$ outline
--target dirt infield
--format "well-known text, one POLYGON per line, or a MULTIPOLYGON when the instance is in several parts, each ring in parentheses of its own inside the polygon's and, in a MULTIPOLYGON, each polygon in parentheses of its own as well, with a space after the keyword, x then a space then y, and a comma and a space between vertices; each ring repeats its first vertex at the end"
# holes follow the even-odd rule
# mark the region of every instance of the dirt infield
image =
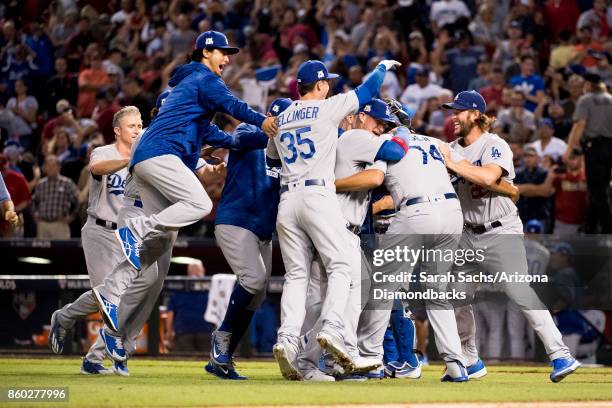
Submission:
MULTIPOLYGON (((409 404, 359 405, 306 405, 300 406, 292 405, 270 406, 257 406, 257 408, 363 408, 367 407, 374 408, 612 408, 612 401, 600 401, 596 402, 576 401, 574 402, 538 402, 506 403, 443 403, 421 404, 409 404)), ((228 408, 226 407, 211 407, 214 408, 228 408)), ((236 408, 250 408, 248 407, 233 407, 236 408)))

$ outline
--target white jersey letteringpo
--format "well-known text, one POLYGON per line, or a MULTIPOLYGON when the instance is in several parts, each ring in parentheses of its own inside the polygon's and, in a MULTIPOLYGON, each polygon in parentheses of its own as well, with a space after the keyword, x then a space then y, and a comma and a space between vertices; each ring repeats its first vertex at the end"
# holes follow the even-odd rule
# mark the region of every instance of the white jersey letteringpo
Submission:
MULTIPOLYGON (((385 161, 375 161, 375 158, 381 146, 388 138, 384 136, 376 136, 367 131, 359 129, 353 129, 342 134, 338 140, 337 152, 335 168, 335 175, 336 179, 348 177, 357 173, 365 169, 377 169, 385 173, 388 165, 385 161)), ((365 218, 370 197, 370 191, 359 191, 353 192, 338 193, 337 196, 343 214, 347 222, 354 226, 361 226, 365 218)))
MULTIPOLYGON (((405 156, 399 162, 388 165, 385 181, 385 185, 391 194, 396 208, 407 200, 418 197, 432 197, 454 192, 443 158, 440 152, 439 145, 444 142, 434 138, 412 133, 409 137, 409 149, 405 156), (423 166, 427 166, 427 171, 423 171, 423 166)), ((461 156, 451 148, 451 153, 453 160, 462 160, 461 156)))
MULTIPOLYGON (((464 215, 464 219, 467 223, 480 225, 498 220, 512 213, 516 213, 516 207, 509 197, 486 189, 471 183, 460 177, 456 183, 456 190, 460 200, 464 215)), ((459 143, 460 139, 451 142, 450 146, 464 157, 469 162, 477 166, 484 166, 488 164, 498 164, 503 170, 502 178, 511 183, 515 177, 515 173, 512 158, 512 152, 508 144, 497 135, 490 133, 485 133, 469 146, 465 147, 459 143)))
MULTIPOLYGON (((123 197, 125 184, 128 174, 127 166, 112 174, 99 176, 91 175, 89 197, 87 212, 91 216, 111 222, 117 223, 117 216, 123 203, 123 197)), ((91 152, 90 164, 100 161, 113 160, 121 160, 123 158, 114 144, 102 146, 95 149, 91 152)))
POLYGON ((323 100, 317 100, 295 101, 277 118, 278 132, 273 145, 269 143, 268 156, 275 157, 274 150, 278 152, 282 161, 281 184, 284 185, 306 179, 323 179, 331 183, 335 180, 334 171, 336 159, 337 137, 338 125, 349 114, 358 110, 359 102, 355 92, 348 92, 323 100))

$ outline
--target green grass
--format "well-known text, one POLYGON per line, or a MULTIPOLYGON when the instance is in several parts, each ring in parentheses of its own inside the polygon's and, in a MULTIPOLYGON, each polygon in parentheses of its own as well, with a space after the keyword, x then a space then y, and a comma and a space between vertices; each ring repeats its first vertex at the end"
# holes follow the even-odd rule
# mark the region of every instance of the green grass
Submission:
MULTIPOLYGON (((70 394, 69 406, 93 406, 97 407, 130 406, 146 407, 163 406, 256 405, 341 404, 365 404, 435 402, 555 401, 581 401, 612 400, 612 368, 582 369, 555 385, 548 380, 549 368, 544 366, 488 366, 489 373, 485 378, 461 384, 439 383, 442 365, 426 367, 420 380, 372 380, 365 383, 323 383, 289 382, 283 380, 274 362, 241 362, 238 367, 240 372, 250 377, 249 381, 222 381, 205 373, 202 362, 190 361, 133 359, 129 364, 131 376, 127 378, 115 376, 85 376, 79 374, 80 360, 75 358, 17 359, 5 358, 0 360, 0 387, 68 387, 70 394)), ((59 406, 56 404, 42 403, 37 406, 59 406)), ((20 406, 16 403, 4 404, 0 406, 20 406)))

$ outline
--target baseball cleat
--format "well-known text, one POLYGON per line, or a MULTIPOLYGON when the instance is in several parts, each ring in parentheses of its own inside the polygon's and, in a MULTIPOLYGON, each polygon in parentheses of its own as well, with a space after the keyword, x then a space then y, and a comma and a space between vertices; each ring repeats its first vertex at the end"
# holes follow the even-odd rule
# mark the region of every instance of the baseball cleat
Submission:
POLYGON ((213 361, 209 361, 205 367, 205 371, 221 379, 228 380, 247 380, 248 378, 239 374, 233 367, 233 365, 226 366, 216 365, 213 361))
POLYGON ((126 377, 130 375, 129 372, 127 365, 127 360, 123 362, 119 362, 115 361, 113 363, 112 371, 117 375, 126 377))
POLYGON ((551 381, 556 383, 561 381, 567 376, 571 374, 577 370, 581 365, 576 359, 569 357, 571 358, 560 358, 552 360, 551 365, 553 366, 553 370, 550 376, 551 381))
POLYGON ((469 379, 476 379, 484 377, 487 373, 486 367, 485 366, 482 360, 479 358, 475 363, 467 367, 467 371, 469 379))
POLYGON ((57 314, 60 312, 57 310, 52 314, 51 321, 51 327, 48 339, 48 345, 51 350, 56 354, 61 354, 63 351, 66 334, 66 330, 61 326, 57 320, 57 314))
POLYGON ((112 374, 114 370, 107 369, 101 364, 92 362, 84 358, 82 364, 81 368, 80 373, 86 375, 105 375, 112 374))
POLYGON ((128 227, 121 227, 115 231, 116 238, 117 238, 121 246, 122 251, 124 255, 127 260, 136 270, 141 271, 140 251, 142 243, 138 241, 134 235, 128 227))
POLYGON ((398 378, 417 379, 421 377, 422 366, 420 362, 416 367, 411 366, 408 362, 402 362, 394 361, 388 363, 385 367, 385 375, 386 375, 392 378, 398 378))
POLYGON ((297 358, 297 354, 288 350, 289 347, 286 342, 278 342, 273 347, 273 353, 278 364, 280 369, 281 373, 285 379, 294 381, 298 381, 302 379, 301 375, 297 369, 296 358, 297 358))
POLYGON ((367 372, 378 368, 382 366, 383 362, 379 359, 375 358, 368 358, 360 356, 352 356, 353 368, 353 372, 367 372))
POLYGON ((465 382, 469 380, 469 378, 467 370, 460 362, 456 361, 447 361, 446 364, 446 369, 442 378, 441 379, 442 382, 465 382))
POLYGON ((119 332, 118 311, 118 306, 111 302, 102 295, 97 288, 93 288, 92 291, 97 304, 102 316, 104 323, 115 332, 119 332))
POLYGON ((106 351, 109 357, 113 360, 117 362, 126 362, 127 358, 122 342, 122 338, 108 333, 102 328, 100 331, 100 335, 103 340, 105 344, 106 351))
POLYGON ((364 374, 367 379, 384 379, 385 375, 385 372, 383 368, 379 368, 381 369, 376 369, 364 374))
POLYGON ((344 342, 340 339, 330 334, 324 332, 320 332, 317 336, 316 339, 319 344, 323 350, 325 350, 331 354, 340 366, 344 368, 345 372, 352 372, 354 367, 352 359, 345 347, 344 342))
POLYGON ((335 377, 337 382, 338 381, 359 382, 364 382, 368 380, 368 376, 366 374, 352 373, 351 374, 341 375, 337 377, 335 377))
POLYGON ((211 360, 217 365, 227 366, 231 364, 232 358, 229 352, 229 347, 232 333, 223 331, 217 330, 212 333, 211 360))
POLYGON ((334 382, 335 378, 332 376, 327 375, 319 370, 317 369, 313 369, 308 371, 303 375, 303 380, 305 381, 322 382, 334 382))

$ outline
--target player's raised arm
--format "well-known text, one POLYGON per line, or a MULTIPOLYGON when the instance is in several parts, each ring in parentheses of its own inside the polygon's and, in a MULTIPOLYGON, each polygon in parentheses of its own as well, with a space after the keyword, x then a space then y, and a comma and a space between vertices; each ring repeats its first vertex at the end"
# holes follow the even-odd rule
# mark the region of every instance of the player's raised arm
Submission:
POLYGON ((356 88, 354 90, 358 98, 360 106, 365 104, 379 94, 386 72, 402 65, 398 61, 390 60, 382 60, 369 76, 367 80, 356 88))

